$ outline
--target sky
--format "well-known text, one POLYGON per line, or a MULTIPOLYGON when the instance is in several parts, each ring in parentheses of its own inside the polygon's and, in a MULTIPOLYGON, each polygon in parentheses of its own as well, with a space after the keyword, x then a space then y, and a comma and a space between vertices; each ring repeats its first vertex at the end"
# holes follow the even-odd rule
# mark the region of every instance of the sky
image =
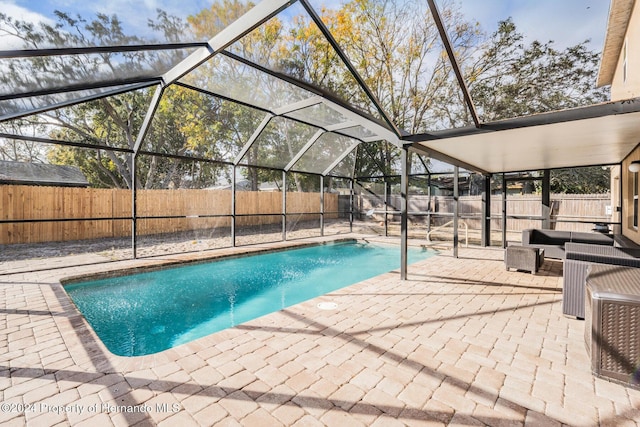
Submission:
POLYGON ((462 12, 469 18, 473 18, 479 21, 488 33, 496 30, 498 21, 512 17, 519 31, 526 35, 525 41, 529 42, 536 40, 544 42, 552 40, 561 48, 577 44, 589 39, 591 50, 602 50, 606 28, 610 0, 464 0, 460 0, 462 12))
MULTIPOLYGON (((469 19, 477 19, 488 33, 493 32, 497 27, 498 21, 512 17, 519 31, 525 34, 528 42, 535 40, 544 41, 554 40, 558 48, 562 48, 579 43, 587 39, 591 39, 590 49, 598 51, 602 49, 609 5, 609 0, 456 0, 460 5, 461 12, 469 19)), ((146 28, 148 19, 154 19, 158 8, 175 15, 185 17, 211 5, 211 0, 30 0, 0 0, 0 12, 23 19, 53 22, 53 10, 57 9, 73 13, 78 13, 85 17, 93 17, 97 11, 109 15, 116 14, 130 28, 146 28)), ((344 0, 313 0, 313 5, 324 4, 332 6, 340 3, 344 0)), ((12 48, 6 37, 0 37, 0 49, 12 48)), ((427 1, 425 0, 397 0, 401 1, 427 1)), ((439 4, 444 0, 436 0, 439 4)))

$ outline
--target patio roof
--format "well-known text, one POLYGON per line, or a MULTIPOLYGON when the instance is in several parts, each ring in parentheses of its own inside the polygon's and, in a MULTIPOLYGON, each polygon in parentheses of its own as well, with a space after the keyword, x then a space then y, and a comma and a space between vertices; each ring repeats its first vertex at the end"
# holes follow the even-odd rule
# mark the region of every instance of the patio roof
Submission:
POLYGON ((415 135, 407 138, 412 141, 411 147, 432 157, 454 162, 458 161, 468 169, 486 173, 493 173, 613 164, 620 163, 640 142, 640 98, 580 108, 549 113, 485 124, 477 128, 467 128, 431 134, 415 135))
POLYGON ((7 161, 0 160, 0 184, 46 185, 51 186, 62 186, 85 187, 89 186, 87 179, 79 168, 75 166, 43 164, 7 161))

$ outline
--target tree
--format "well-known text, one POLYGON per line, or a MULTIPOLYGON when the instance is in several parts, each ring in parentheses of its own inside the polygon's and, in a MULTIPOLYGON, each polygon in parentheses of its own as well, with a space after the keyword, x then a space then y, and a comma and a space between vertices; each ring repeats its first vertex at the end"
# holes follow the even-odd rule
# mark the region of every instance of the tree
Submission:
POLYGON ((587 194, 606 193, 611 192, 611 184, 610 167, 590 167, 563 169, 552 170, 550 178, 551 193, 587 194))
MULTIPOLYGON (((112 99, 122 100, 123 96, 78 105, 51 111, 19 120, 19 132, 30 131, 33 135, 67 139, 72 142, 90 143, 99 146, 131 147, 135 138, 131 125, 140 119, 135 117, 136 108, 140 106, 140 96, 131 95, 128 102, 112 105, 112 99), (42 129, 46 134, 38 134, 42 129)), ((0 80, 26 93, 33 90, 63 87, 74 82, 94 81, 96 77, 111 73, 116 76, 121 72, 134 72, 141 69, 146 59, 154 64, 153 55, 148 57, 132 54, 123 54, 116 60, 117 55, 109 53, 90 55, 59 55, 55 56, 22 58, 12 61, 7 71, 0 75, 0 80)), ((53 25, 45 23, 34 24, 17 20, 0 13, 0 27, 6 35, 10 34, 23 40, 24 48, 81 46, 138 43, 139 39, 125 35, 118 18, 100 14, 91 22, 56 11, 58 22, 53 25)), ((91 152, 58 145, 48 157, 54 161, 73 161, 85 167, 85 173, 89 173, 87 165, 99 167, 103 173, 94 173, 93 185, 109 185, 99 177, 105 177, 113 172, 105 162, 100 151, 91 152)), ((109 151, 103 152, 116 167, 119 176, 106 179, 117 186, 129 184, 130 168, 125 158, 109 151)), ((25 97, 21 99, 33 108, 38 108, 39 97, 25 97)), ((16 123, 6 122, 2 124, 3 130, 14 127, 16 123)), ((142 97, 148 96, 145 92, 142 97)))
MULTIPOLYGON (((46 161, 46 151, 42 149, 41 144, 29 141, 14 139, 0 138, 0 160, 20 162, 43 163, 46 161)), ((4 124, 0 124, 0 129, 4 132, 11 134, 22 135, 28 137, 35 137, 47 130, 45 129, 32 129, 32 134, 25 134, 22 130, 24 126, 23 121, 19 120, 4 124)))
POLYGON ((482 45, 482 53, 477 60, 469 65, 465 70, 473 98, 484 121, 491 121, 593 104, 606 101, 608 97, 607 89, 595 89, 600 54, 587 49, 588 40, 559 52, 551 41, 544 43, 537 40, 528 45, 523 44, 523 35, 517 31, 515 24, 510 19, 499 23, 499 29, 482 45))
MULTIPOLYGON (((462 94, 455 82, 451 67, 441 44, 432 18, 422 2, 395 2, 388 0, 352 0, 337 12, 325 11, 323 19, 390 115, 395 124, 411 133, 427 132, 444 128, 454 128, 471 124, 471 117, 463 102, 462 94)), ((487 37, 477 22, 468 22, 460 15, 456 2, 441 2, 440 9, 452 44, 482 121, 491 121, 602 102, 607 99, 607 89, 595 89, 599 54, 588 49, 586 41, 561 51, 556 49, 552 41, 525 43, 512 20, 501 22, 497 31, 487 37)), ((397 160, 398 152, 381 147, 375 156, 369 156, 369 160, 388 165, 387 170, 397 160)), ((381 169, 377 164, 366 165, 366 160, 360 159, 361 169, 381 169)))
MULTIPOLYGON (((336 13, 327 13, 325 21, 347 54, 394 123, 411 134, 456 126, 468 121, 458 95, 458 99, 450 97, 456 91, 451 67, 442 46, 437 29, 425 2, 398 2, 390 0, 352 0, 336 13)), ((440 4, 441 13, 448 26, 451 42, 460 60, 464 61, 478 44, 482 35, 478 24, 466 22, 453 1, 445 1, 440 4)))
MULTIPOLYGON (((3 131, 21 133, 92 145, 99 147, 133 148, 154 89, 143 89, 55 110, 0 124, 3 131)), ((132 52, 22 58, 11 62, 8 72, 1 75, 0 80, 27 93, 33 89, 66 86, 70 83, 115 79, 147 73, 149 69, 156 70, 167 69, 185 57, 186 51, 138 51, 132 52)), ((24 42, 24 48, 51 47, 118 45, 152 42, 125 34, 117 17, 98 14, 94 20, 89 21, 57 11, 58 22, 54 25, 42 23, 35 25, 0 14, 2 32, 20 37, 24 42)), ((111 150, 94 150, 60 145, 53 148, 46 158, 55 163, 71 163, 79 166, 94 186, 132 187, 132 156, 111 150)), ((191 101, 192 112, 205 105, 193 94, 178 97, 179 102, 164 97, 161 102, 160 114, 154 118, 154 127, 149 134, 149 140, 162 142, 155 144, 146 142, 148 146, 161 152, 179 154, 186 152, 196 143, 188 134, 190 129, 184 125, 184 109, 166 107, 181 102, 183 106, 191 101)), ((178 162, 161 161, 155 156, 142 157, 138 162, 138 185, 147 188, 156 188, 163 185, 180 186, 193 186, 206 178, 211 179, 216 175, 206 164, 196 167, 178 162)), ((149 26, 158 33, 165 42, 176 42, 189 29, 184 22, 158 10, 157 21, 149 22, 149 26)), ((38 108, 39 97, 22 97, 31 108, 38 108)), ((41 156, 45 157, 45 150, 40 148, 41 156)))

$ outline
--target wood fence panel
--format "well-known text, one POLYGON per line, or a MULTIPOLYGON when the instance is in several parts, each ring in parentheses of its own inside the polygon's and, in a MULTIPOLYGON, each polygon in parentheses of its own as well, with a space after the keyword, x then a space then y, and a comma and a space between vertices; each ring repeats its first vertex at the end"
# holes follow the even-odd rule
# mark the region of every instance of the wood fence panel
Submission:
MULTIPOLYGON (((78 221, 47 221, 39 223, 14 223, 0 224, 0 244, 28 243, 131 236, 131 191, 124 189, 104 189, 0 185, 0 220, 59 219, 78 219, 78 221), (89 218, 113 218, 126 218, 119 220, 90 220, 89 218)), ((184 218, 156 219, 138 222, 138 235, 230 227, 230 217, 202 218, 201 215, 231 215, 231 190, 199 190, 182 189, 177 190, 139 190, 137 194, 138 216, 188 216, 184 218)), ((237 226, 254 226, 279 223, 282 219, 282 192, 238 191, 236 195, 237 226)), ((611 220, 606 214, 606 207, 611 204, 610 195, 552 195, 553 218, 599 222, 611 220)), ((320 193, 288 192, 286 212, 303 214, 294 220, 316 220, 320 207, 320 193)), ((508 207, 510 215, 540 215, 540 197, 536 195, 509 196, 508 207)), ((479 196, 462 196, 460 200, 460 214, 475 216, 465 220, 471 228, 480 228, 481 200, 479 196)), ((439 213, 453 213, 453 201, 452 197, 432 196, 430 205, 439 213)), ((492 196, 492 228, 499 231, 502 206, 501 196, 492 196)), ((410 196, 410 210, 425 212, 430 198, 421 195, 410 196)), ((355 201, 363 212, 375 207, 381 210, 380 200, 374 197, 362 197, 355 201)), ((327 192, 324 196, 326 213, 339 211, 339 195, 327 192)), ((508 228, 520 229, 541 226, 540 221, 522 220, 508 220, 508 228)), ((591 228, 592 224, 556 223, 558 229, 582 230, 591 228)), ((395 195, 391 197, 391 204, 399 208, 399 198, 395 195)), ((444 217, 433 220, 435 224, 447 222, 451 218, 444 217)), ((326 214, 326 219, 339 214, 326 214)), ((413 215, 414 220, 424 220, 413 215)))
POLYGON ((309 213, 313 212, 316 213, 320 212, 321 204, 320 193, 302 192, 289 192, 287 195, 287 200, 286 213, 309 213))
MULTIPOLYGON (((557 222, 554 226, 558 229, 573 231, 591 231, 594 222, 611 222, 611 216, 606 214, 606 207, 611 205, 611 194, 574 195, 570 194, 551 194, 552 209, 551 218, 558 220, 578 220, 586 223, 571 223, 557 222)), ((509 195, 507 199, 507 215, 534 216, 542 216, 541 195, 509 195)), ((464 220, 471 229, 481 229, 481 220, 480 216, 482 205, 481 196, 460 196, 459 212, 461 216, 472 216, 477 218, 465 218, 464 220)), ((442 217, 432 216, 432 225, 438 226, 450 221, 451 217, 445 215, 453 213, 454 199, 450 196, 430 196, 432 211, 438 214, 446 214, 442 217)), ((492 195, 491 200, 491 216, 494 217, 491 226, 493 230, 501 230, 502 200, 501 195, 492 195)), ((508 231, 517 231, 528 228, 539 228, 543 225, 540 220, 518 219, 507 219, 507 227, 508 231)), ((409 199, 409 212, 427 212, 429 204, 429 197, 424 195, 412 195, 409 199)), ((383 209, 382 198, 366 195, 356 201, 362 213, 374 208, 383 209)), ((398 209, 400 205, 400 197, 393 194, 390 198, 391 205, 398 209)), ((426 221, 425 217, 411 216, 412 221, 422 222, 426 221)))
MULTIPOLYGON (((272 192, 240 191, 236 193, 236 213, 239 215, 253 215, 251 216, 241 216, 236 219, 236 225, 241 226, 249 226, 265 224, 274 224, 281 221, 282 207, 282 192, 272 192), (266 216, 260 216, 256 214, 270 214, 266 216)), ((290 194, 291 193, 287 193, 287 198, 290 194)))
MULTIPOLYGON (((109 198, 112 206, 112 213, 114 218, 130 218, 132 210, 132 196, 131 191, 124 189, 111 189, 111 194, 109 198)), ((124 237, 131 236, 132 232, 132 223, 131 219, 126 219, 122 220, 114 220, 112 223, 112 231, 113 237, 124 237)))
POLYGON ((320 193, 302 192, 289 192, 287 195, 287 201, 286 212, 289 213, 296 214, 296 221, 308 221, 317 220, 319 217, 318 213, 320 212, 321 204, 320 193))
POLYGON ((338 218, 339 214, 339 194, 333 193, 325 193, 324 198, 324 204, 325 218, 329 219, 332 218, 338 218))

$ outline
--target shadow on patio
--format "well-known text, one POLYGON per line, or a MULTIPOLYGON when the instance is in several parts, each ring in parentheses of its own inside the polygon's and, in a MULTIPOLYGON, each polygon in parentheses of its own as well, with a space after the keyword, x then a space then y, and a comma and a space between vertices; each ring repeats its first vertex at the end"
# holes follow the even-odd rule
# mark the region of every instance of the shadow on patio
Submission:
POLYGON ((555 263, 540 275, 505 271, 497 250, 465 249, 460 260, 444 254, 410 266, 408 281, 400 281, 397 272, 388 273, 159 354, 134 358, 115 357, 104 350, 57 282, 58 278, 72 272, 59 270, 27 276, 3 277, 5 336, 0 377, 4 403, 27 403, 70 408, 61 412, 0 413, 0 421, 13 422, 125 424, 210 425, 223 421, 251 425, 293 425, 298 423, 371 425, 375 423, 489 425, 596 425, 640 420, 640 392, 592 377, 582 338, 584 323, 561 315, 561 280, 555 263), (325 311, 316 308, 319 301, 337 302, 337 310, 325 311), (70 405, 92 409, 96 405, 107 404, 96 412, 73 413, 70 405), (28 301, 11 295, 29 295, 28 301))

